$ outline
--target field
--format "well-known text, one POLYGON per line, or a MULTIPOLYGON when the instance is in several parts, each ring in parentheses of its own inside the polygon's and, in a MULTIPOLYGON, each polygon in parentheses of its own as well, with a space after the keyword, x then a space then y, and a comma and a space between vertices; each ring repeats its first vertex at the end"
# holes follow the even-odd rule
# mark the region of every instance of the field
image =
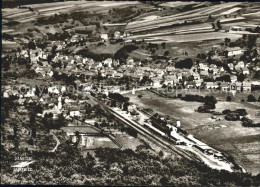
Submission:
MULTIPOLYGON (((240 121, 233 122, 224 120, 224 115, 218 116, 222 119, 219 122, 211 118, 211 114, 194 112, 203 103, 193 102, 188 102, 177 99, 168 99, 160 97, 150 92, 142 91, 143 97, 138 99, 137 95, 128 94, 127 96, 130 97, 130 101, 141 107, 151 108, 156 112, 169 115, 174 118, 181 120, 183 130, 184 129, 209 145, 225 153, 234 157, 236 162, 244 167, 248 171, 254 174, 258 174, 260 172, 259 168, 260 160, 259 153, 260 155, 260 128, 247 128, 242 126, 240 121)), ((260 123, 260 107, 249 103, 231 102, 220 101, 216 105, 216 111, 222 111, 227 108, 232 110, 240 108, 245 108, 249 115, 249 117, 260 123)))
MULTIPOLYGON (((216 40, 222 40, 227 37, 235 40, 241 37, 244 34, 249 32, 239 33, 225 33, 224 30, 214 32, 212 25, 216 20, 220 20, 221 24, 223 24, 222 28, 227 30, 231 27, 244 25, 244 27, 255 27, 259 25, 259 23, 252 19, 251 14, 254 16, 257 10, 252 10, 249 8, 244 8, 250 5, 242 5, 241 2, 231 2, 223 4, 222 3, 213 5, 208 2, 204 4, 197 2, 166 2, 159 5, 166 8, 163 12, 167 12, 167 15, 162 15, 159 10, 137 18, 133 21, 129 22, 126 27, 126 31, 132 34, 124 40, 126 41, 137 40, 144 40, 155 43, 162 42, 166 42, 170 43, 177 42, 177 43, 184 42, 216 40), (239 11, 243 11, 243 14, 238 14, 239 11), (227 18, 226 15, 230 15, 227 18), (232 16, 237 15, 239 16, 232 16)), ((253 5, 258 7, 258 4, 253 5)))
POLYGON ((114 2, 112 3, 108 1, 104 1, 101 3, 97 1, 68 1, 64 2, 47 3, 39 4, 34 4, 28 5, 34 10, 33 12, 28 10, 29 9, 8 8, 2 9, 3 15, 3 19, 6 20, 13 20, 21 22, 27 22, 32 21, 40 17, 44 16, 48 16, 61 13, 69 13, 75 11, 75 10, 80 11, 87 11, 85 10, 98 12, 101 11, 106 11, 112 7, 117 7, 135 5, 140 3, 138 2, 131 1, 119 2, 114 2))

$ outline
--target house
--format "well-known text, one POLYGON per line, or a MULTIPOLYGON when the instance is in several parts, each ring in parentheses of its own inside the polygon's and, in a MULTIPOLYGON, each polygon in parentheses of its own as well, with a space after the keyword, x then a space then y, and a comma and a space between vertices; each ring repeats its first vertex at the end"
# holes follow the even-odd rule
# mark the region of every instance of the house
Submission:
POLYGON ((111 67, 113 62, 111 58, 106 59, 104 62, 103 60, 104 65, 108 66, 106 67, 111 67))
POLYGON ((229 83, 222 83, 221 86, 221 90, 225 92, 230 91, 230 87, 229 83))
POLYGON ((164 75, 164 71, 161 69, 156 69, 158 70, 154 70, 156 71, 154 72, 157 76, 162 77, 164 75))
POLYGON ((120 37, 120 32, 119 31, 115 31, 114 33, 114 37, 115 39, 119 39, 120 37))
POLYGON ((143 77, 143 75, 139 73, 139 74, 135 72, 133 74, 132 72, 130 76, 134 79, 138 79, 137 80, 141 81, 143 77))
POLYGON ((243 54, 245 50, 243 50, 239 47, 228 47, 227 46, 226 51, 228 57, 239 55, 242 55, 243 54))
POLYGON ((250 73, 248 68, 246 67, 242 67, 244 68, 240 68, 242 69, 242 73, 245 75, 249 75, 250 73))
POLYGON ((80 116, 80 109, 77 107, 71 107, 70 109, 70 113, 69 114, 71 117, 80 116))
POLYGON ((194 80, 199 80, 200 79, 200 75, 197 73, 195 73, 193 74, 194 80))
POLYGON ((129 65, 134 65, 134 59, 129 57, 128 59, 127 57, 126 63, 129 65))
POLYGON ((219 85, 215 82, 206 82, 206 88, 209 89, 215 89, 219 87, 219 85))
POLYGON ((260 69, 260 62, 258 62, 254 68, 255 71, 259 71, 260 69))
POLYGON ((202 85, 203 81, 203 79, 197 79, 199 80, 194 80, 195 84, 196 82, 196 87, 200 87, 202 85))
POLYGON ((123 74, 125 76, 131 76, 131 71, 130 70, 126 70, 123 74))
POLYGON ((200 63, 199 65, 199 69, 202 71, 207 71, 208 73, 209 66, 206 64, 200 63))
POLYGON ((245 67, 245 63, 242 61, 241 61, 237 63, 237 67, 238 66, 242 68, 245 67))
POLYGON ((186 84, 186 87, 189 89, 198 87, 196 85, 196 82, 192 81, 188 81, 186 84))
POLYGON ((243 92, 251 92, 251 85, 253 85, 249 82, 243 82, 242 85, 243 92))
POLYGON ((235 75, 231 75, 233 76, 230 76, 231 83, 235 83, 237 80, 237 76, 235 75))
POLYGON ((152 77, 151 79, 153 83, 152 82, 153 87, 158 88, 162 86, 161 83, 160 85, 161 79, 158 77, 152 77))
POLYGON ((175 69, 176 68, 172 66, 168 66, 167 68, 166 66, 166 70, 168 73, 172 73, 175 69))
POLYGON ((121 73, 115 73, 114 76, 114 78, 122 78, 123 76, 123 74, 121 73))
POLYGON ((8 90, 7 92, 6 90, 3 94, 4 99, 5 98, 9 98, 8 90))
POLYGON ((101 36, 100 36, 102 41, 106 42, 108 39, 108 34, 101 34, 101 36))
POLYGON ((235 88, 234 88, 237 92, 241 92, 242 88, 242 83, 240 82, 236 82, 235 84, 235 88))
POLYGON ((164 76, 164 84, 173 84, 174 80, 175 78, 176 80, 176 75, 168 75, 164 76))
POLYGON ((242 68, 239 66, 235 66, 235 71, 238 73, 243 73, 242 68))
POLYGON ((109 78, 110 77, 114 77, 114 76, 117 72, 117 71, 112 69, 108 69, 106 72, 106 76, 109 78))
POLYGON ((177 73, 177 78, 178 80, 182 80, 183 78, 182 73, 177 73))
POLYGON ((208 70, 206 71, 200 71, 200 75, 203 76, 208 76, 209 74, 208 70))
POLYGON ((234 70, 234 64, 233 63, 229 63, 228 66, 230 69, 230 70, 234 70))

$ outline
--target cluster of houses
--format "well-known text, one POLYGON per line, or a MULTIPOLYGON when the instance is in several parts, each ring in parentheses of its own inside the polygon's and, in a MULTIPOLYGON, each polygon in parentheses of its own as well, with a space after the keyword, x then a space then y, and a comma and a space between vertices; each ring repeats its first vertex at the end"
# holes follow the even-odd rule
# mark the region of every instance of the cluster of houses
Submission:
MULTIPOLYGON (((118 60, 108 58, 100 62, 97 62, 90 58, 83 57, 79 55, 70 56, 59 53, 59 50, 63 49, 65 44, 58 41, 51 44, 57 46, 55 56, 50 64, 48 61, 48 54, 50 56, 51 46, 45 51, 39 48, 30 51, 22 50, 19 55, 25 57, 30 57, 31 61, 32 67, 42 78, 53 76, 56 71, 60 76, 65 74, 69 76, 73 75, 78 78, 77 83, 84 85, 86 89, 89 89, 89 85, 85 85, 87 80, 93 77, 99 76, 103 78, 110 78, 119 79, 124 77, 128 77, 135 82, 139 82, 146 76, 150 82, 146 82, 153 87, 160 87, 164 84, 173 86, 182 85, 188 88, 193 88, 220 89, 224 91, 250 91, 252 83, 247 79, 242 82, 238 82, 238 75, 242 74, 247 78, 250 74, 250 63, 245 63, 241 61, 227 64, 231 71, 231 74, 227 73, 225 69, 214 64, 198 63, 196 65, 192 66, 190 70, 182 69, 177 69, 172 65, 161 68, 151 65, 143 65, 140 61, 136 61, 132 58, 128 58, 123 66, 118 60), (219 77, 224 75, 230 76, 230 81, 224 82, 217 81, 219 77), (210 77, 211 81, 206 80, 210 77)), ((238 49, 228 49, 233 55, 240 55, 242 52, 238 49)), ((116 36, 120 37, 120 33, 115 33, 116 36)), ((112 89, 116 92, 117 88, 112 89)))

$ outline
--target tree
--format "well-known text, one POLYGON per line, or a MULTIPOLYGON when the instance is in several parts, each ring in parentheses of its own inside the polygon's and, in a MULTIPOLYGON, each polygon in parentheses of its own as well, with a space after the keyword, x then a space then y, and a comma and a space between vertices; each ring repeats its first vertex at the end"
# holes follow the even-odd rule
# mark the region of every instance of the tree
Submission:
POLYGON ((164 42, 162 43, 161 44, 163 48, 164 50, 166 46, 166 43, 164 42))
POLYGON ((178 68, 183 68, 190 69, 193 65, 192 59, 191 58, 187 58, 185 59, 180 61, 175 64, 175 67, 178 68))
POLYGON ((238 75, 237 74, 237 79, 239 82, 243 82, 245 78, 245 75, 241 73, 238 75))
POLYGON ((167 177, 163 176, 160 180, 161 185, 164 186, 168 186, 169 184, 169 179, 167 177))
POLYGON ((203 106, 198 107, 197 111, 201 113, 208 113, 209 111, 209 107, 207 105, 203 105, 203 106))
POLYGON ((212 23, 212 29, 215 29, 215 25, 216 24, 212 23))
POLYGON ((31 41, 29 42, 27 47, 30 49, 36 50, 34 49, 36 49, 36 45, 34 41, 31 41))
POLYGON ((126 111, 128 111, 129 102, 124 102, 123 106, 123 110, 126 111))
POLYGON ((229 113, 225 116, 225 118, 226 120, 231 121, 238 121, 240 118, 239 114, 235 112, 231 112, 229 113))
POLYGON ((169 55, 169 51, 165 51, 164 54, 164 56, 168 56, 169 55))
POLYGON ((222 27, 219 19, 216 23, 216 25, 218 28, 219 29, 223 28, 222 27))
POLYGON ((217 102, 216 98, 213 96, 206 96, 205 99, 205 105, 209 107, 209 109, 215 109, 215 105, 217 102))

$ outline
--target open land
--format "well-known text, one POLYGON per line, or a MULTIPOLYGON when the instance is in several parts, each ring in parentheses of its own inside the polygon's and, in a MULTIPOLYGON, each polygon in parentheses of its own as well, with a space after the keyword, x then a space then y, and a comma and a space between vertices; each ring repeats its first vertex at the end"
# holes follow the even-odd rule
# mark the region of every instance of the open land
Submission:
MULTIPOLYGON (((217 121, 211 118, 211 114, 193 112, 203 103, 182 101, 178 99, 166 99, 148 91, 140 91, 143 97, 138 99, 137 95, 126 94, 130 99, 130 101, 141 107, 150 108, 155 112, 168 115, 182 122, 182 128, 184 129, 209 145, 228 154, 233 156, 238 163, 243 166, 246 170, 255 174, 259 173, 260 153, 259 147, 260 145, 259 139, 260 135, 260 128, 251 128, 243 127, 240 121, 232 122, 234 121, 226 121, 221 115, 221 120, 217 121)), ((216 111, 222 111, 225 109, 229 109, 233 110, 239 108, 245 108, 251 117, 259 121, 259 116, 260 106, 251 105, 246 103, 236 102, 229 102, 221 101, 216 104, 216 111)))

